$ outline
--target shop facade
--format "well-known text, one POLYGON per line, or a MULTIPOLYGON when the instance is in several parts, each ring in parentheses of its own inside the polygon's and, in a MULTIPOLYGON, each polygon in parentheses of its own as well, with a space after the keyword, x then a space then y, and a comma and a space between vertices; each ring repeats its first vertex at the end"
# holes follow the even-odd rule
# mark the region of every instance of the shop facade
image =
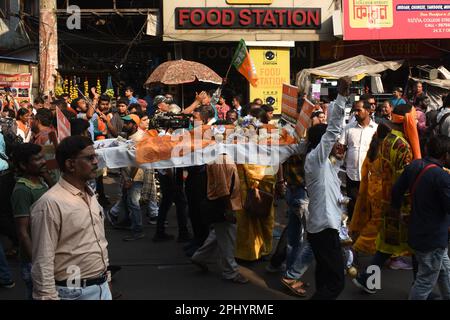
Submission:
POLYGON ((166 1, 163 5, 163 41, 175 44, 178 48, 177 57, 199 61, 214 69, 219 75, 224 76, 232 60, 234 52, 240 39, 244 39, 256 66, 259 79, 257 88, 250 87, 247 81, 234 70, 230 71, 228 84, 225 88, 225 95, 242 94, 246 102, 260 97, 266 103, 273 105, 276 113, 281 111, 282 83, 294 83, 296 73, 300 70, 314 65, 317 45, 320 41, 329 41, 333 40, 333 15, 340 2, 331 0, 291 1, 244 0, 240 1, 226 0, 196 0, 187 2, 166 1))

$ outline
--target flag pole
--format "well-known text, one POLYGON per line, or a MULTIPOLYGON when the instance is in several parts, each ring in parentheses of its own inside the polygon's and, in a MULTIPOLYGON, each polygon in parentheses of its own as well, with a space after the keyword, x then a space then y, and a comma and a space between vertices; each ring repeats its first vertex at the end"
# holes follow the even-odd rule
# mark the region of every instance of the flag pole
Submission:
MULTIPOLYGON (((227 81, 227 79, 230 71, 233 65, 233 63, 235 60, 238 50, 236 50, 235 53, 234 53, 229 66, 225 76, 224 78, 226 83, 227 81)), ((221 85, 223 88, 224 83, 223 82, 223 80, 221 85)), ((239 44, 238 47, 239 49, 239 44)), ((241 40, 242 42, 242 39, 241 40)))
POLYGON ((233 64, 233 59, 230 64, 226 73, 225 78, 226 80, 228 77, 228 75, 230 71, 233 64))

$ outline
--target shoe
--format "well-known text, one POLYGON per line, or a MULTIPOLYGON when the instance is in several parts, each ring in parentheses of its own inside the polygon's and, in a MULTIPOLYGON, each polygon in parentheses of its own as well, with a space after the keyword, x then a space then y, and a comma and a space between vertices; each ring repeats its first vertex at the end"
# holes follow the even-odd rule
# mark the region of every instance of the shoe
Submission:
POLYGON ((136 233, 138 234, 133 234, 130 236, 123 238, 123 241, 133 241, 141 239, 145 237, 145 234, 143 233, 136 233))
POLYGON ((184 233, 186 234, 182 234, 178 236, 177 241, 178 243, 182 243, 191 241, 192 240, 192 236, 188 233, 184 233))
POLYGON ((206 263, 200 262, 195 260, 191 258, 191 262, 196 266, 203 272, 208 272, 209 270, 209 269, 206 263))
POLYGON ((240 273, 238 273, 234 278, 228 279, 227 280, 232 282, 235 283, 241 284, 245 284, 249 282, 248 278, 247 278, 240 273))
POLYGON ((11 281, 3 283, 0 282, 0 287, 3 288, 11 289, 11 288, 15 287, 15 282, 11 280, 11 281))
POLYGON ((265 268, 266 272, 273 273, 278 273, 283 271, 281 265, 277 267, 272 265, 270 262, 265 268))
POLYGON ((391 259, 391 261, 389 265, 389 268, 395 270, 412 270, 413 268, 411 264, 400 257, 396 257, 398 258, 391 259))
POLYGON ((359 277, 355 277, 357 278, 353 278, 352 281, 356 287, 357 286, 360 289, 366 292, 367 293, 371 294, 375 294, 376 292, 376 290, 374 289, 369 289, 365 284, 361 283, 359 277))
POLYGON ((157 217, 152 217, 148 219, 147 223, 151 225, 156 225, 157 223, 157 217))
POLYGON ((169 241, 174 239, 174 236, 166 233, 158 234, 158 233, 153 237, 152 241, 154 242, 158 242, 169 241))

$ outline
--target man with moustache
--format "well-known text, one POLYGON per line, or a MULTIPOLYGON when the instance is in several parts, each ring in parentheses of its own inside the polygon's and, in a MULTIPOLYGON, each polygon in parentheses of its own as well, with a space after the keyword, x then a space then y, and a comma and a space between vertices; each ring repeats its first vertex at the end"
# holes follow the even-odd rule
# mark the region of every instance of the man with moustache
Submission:
POLYGON ((19 250, 21 274, 26 286, 26 299, 32 299, 31 259, 32 255, 30 228, 30 213, 32 205, 44 194, 53 183, 48 173, 42 147, 36 144, 26 143, 18 145, 14 153, 14 163, 19 172, 19 178, 18 178, 11 196, 11 200, 19 242, 20 250, 19 250))
POLYGON ((100 206, 92 189, 88 186, 87 182, 95 178, 98 165, 98 159, 90 138, 79 136, 70 136, 61 141, 56 150, 56 159, 63 174, 58 183, 54 186, 37 201, 31 211, 32 261, 33 298, 39 300, 111 300, 111 293, 108 284, 109 273, 107 269, 109 262, 107 248, 108 244, 105 235, 103 214, 100 206))
POLYGON ((346 181, 347 195, 351 199, 348 205, 348 216, 351 221, 358 194, 361 178, 361 169, 370 145, 373 136, 377 129, 378 125, 370 118, 372 104, 367 100, 361 100, 354 103, 353 109, 355 116, 356 122, 351 122, 344 128, 339 141, 347 150, 345 158, 346 173, 347 179, 346 181))

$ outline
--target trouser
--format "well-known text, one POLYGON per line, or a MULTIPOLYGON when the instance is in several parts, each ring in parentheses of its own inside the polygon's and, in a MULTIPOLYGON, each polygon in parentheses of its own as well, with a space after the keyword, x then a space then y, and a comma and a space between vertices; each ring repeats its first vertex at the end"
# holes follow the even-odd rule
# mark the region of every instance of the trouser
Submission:
POLYGON ((182 189, 182 183, 179 177, 173 177, 166 175, 159 174, 159 178, 162 197, 157 220, 157 234, 165 234, 165 221, 167 217, 168 212, 174 202, 176 206, 176 210, 179 233, 180 235, 188 233, 187 225, 186 208, 186 199, 184 193, 182 189))
POLYGON ((0 174, 0 233, 8 237, 14 246, 18 246, 19 243, 16 231, 15 224, 12 212, 12 208, 10 198, 15 185, 14 175, 12 171, 2 171, 0 174))
MULTIPOLYGON (((375 255, 373 256, 371 260, 370 265, 377 266, 381 269, 382 269, 386 262, 391 258, 392 254, 386 253, 384 253, 380 251, 376 251, 375 255)), ((358 276, 359 283, 367 284, 367 281, 370 275, 370 274, 365 271, 358 276)))
POLYGON ((329 228, 317 233, 308 233, 308 241, 310 242, 316 261, 316 269, 315 273, 316 291, 310 299, 317 300, 327 300, 336 299, 343 290, 345 285, 344 270, 344 264, 338 230, 329 228))
POLYGON ((111 215, 118 218, 123 215, 123 210, 128 211, 131 222, 131 229, 133 233, 140 233, 143 231, 142 220, 142 216, 140 206, 140 199, 143 182, 133 182, 131 187, 123 192, 126 192, 126 196, 121 198, 110 210, 111 215))
POLYGON ((189 172, 185 187, 186 195, 188 206, 188 211, 194 237, 194 241, 198 246, 202 245, 208 236, 209 232, 209 227, 203 221, 201 214, 202 210, 200 205, 207 196, 207 175, 206 170, 203 172, 189 172))
POLYGON ((203 245, 196 251, 192 257, 194 261, 205 263, 213 255, 218 248, 219 252, 219 262, 222 272, 223 279, 233 279, 238 273, 238 265, 235 260, 234 253, 235 249, 236 235, 237 230, 236 225, 226 221, 227 222, 213 223, 208 236, 203 245))
POLYGON ((112 297, 107 280, 103 284, 99 285, 95 285, 84 287, 85 288, 80 287, 70 288, 68 287, 56 286, 56 289, 61 300, 112 300, 112 297))
POLYGON ((450 260, 448 254, 448 248, 439 248, 426 252, 414 251, 418 265, 418 270, 416 278, 410 292, 409 299, 412 300, 427 300, 435 285, 438 284, 441 294, 443 300, 450 300, 450 260))
POLYGON ((12 281, 12 277, 10 269, 4 252, 2 244, 0 242, 0 283, 9 283, 12 281))
POLYGON ((155 179, 155 174, 153 169, 145 169, 144 171, 143 186, 141 194, 141 201, 143 204, 145 210, 148 217, 153 218, 157 217, 159 208, 157 198, 157 191, 155 179))
POLYGON ((351 220, 358 195, 359 191, 360 181, 355 181, 351 179, 347 176, 346 183, 346 187, 347 195, 350 199, 350 200, 347 207, 349 221, 351 220))
POLYGON ((32 300, 33 283, 32 281, 31 270, 32 266, 31 262, 21 262, 20 264, 22 281, 23 280, 24 281, 26 289, 26 299, 28 300, 32 300))
POLYGON ((291 279, 295 279, 299 280, 307 270, 314 260, 314 254, 309 241, 305 239, 302 246, 298 251, 297 256, 292 265, 285 271, 284 277, 291 279))
POLYGON ((287 228, 288 236, 288 241, 289 249, 287 254, 286 265, 288 270, 296 259, 298 255, 302 242, 303 234, 303 227, 305 220, 304 211, 302 216, 300 213, 300 210, 302 203, 306 198, 306 191, 304 187, 298 186, 288 186, 286 193, 286 200, 288 207, 288 224, 287 228))
POLYGON ((280 267, 282 264, 286 259, 287 253, 288 233, 287 231, 288 227, 286 226, 283 230, 274 253, 273 254, 270 260, 270 264, 274 267, 280 267))

